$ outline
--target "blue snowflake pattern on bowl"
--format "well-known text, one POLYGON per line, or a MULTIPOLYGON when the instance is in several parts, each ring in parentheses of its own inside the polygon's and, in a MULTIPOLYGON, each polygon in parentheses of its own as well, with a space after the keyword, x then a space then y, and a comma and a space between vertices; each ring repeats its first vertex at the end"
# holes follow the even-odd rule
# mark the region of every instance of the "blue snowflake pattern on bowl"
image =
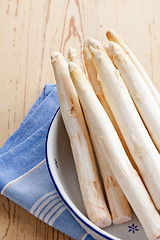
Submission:
POLYGON ((136 231, 139 231, 138 226, 136 224, 135 226, 133 222, 132 226, 128 226, 129 229, 128 232, 132 232, 134 235, 136 231))

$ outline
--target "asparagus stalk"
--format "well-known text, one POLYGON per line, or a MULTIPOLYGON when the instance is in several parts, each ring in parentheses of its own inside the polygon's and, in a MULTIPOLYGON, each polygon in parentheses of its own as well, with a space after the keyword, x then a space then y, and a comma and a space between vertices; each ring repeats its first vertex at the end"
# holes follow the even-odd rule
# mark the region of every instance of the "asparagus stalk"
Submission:
POLYGON ((160 109, 156 101, 147 85, 143 80, 139 72, 128 56, 118 44, 113 42, 110 42, 109 47, 110 51, 113 56, 114 60, 114 63, 119 70, 122 77, 125 83, 140 114, 154 142, 158 149, 159 151, 160 149, 160 109))
POLYGON ((96 95, 101 103, 111 121, 113 125, 116 130, 119 137, 125 150, 127 154, 127 155, 134 166, 137 170, 137 166, 136 166, 132 157, 129 151, 122 134, 117 123, 109 106, 104 95, 101 84, 101 81, 99 77, 90 53, 86 43, 85 42, 83 49, 83 54, 85 66, 89 77, 89 79, 96 94, 96 95))
POLYGON ((93 39, 88 40, 89 49, 93 58, 94 63, 96 67, 101 80, 103 91, 105 96, 117 122, 132 156, 138 168, 142 178, 158 210, 160 210, 160 156, 147 131, 139 115, 137 110, 125 85, 118 71, 114 66, 108 55, 104 51, 102 45, 97 41, 93 39))
POLYGON ((68 51, 68 59, 70 62, 74 62, 78 65, 83 69, 83 68, 82 59, 81 61, 80 56, 78 52, 78 51, 73 48, 70 47, 68 51))
POLYGON ((94 124, 94 129, 97 140, 102 147, 104 153, 109 164, 111 169, 115 174, 117 180, 122 189, 135 212, 141 223, 149 239, 151 240, 160 238, 160 217, 154 206, 152 201, 141 180, 139 176, 132 166, 125 152, 117 134, 113 126, 101 104, 95 94, 92 87, 91 87, 81 69, 74 63, 69 63, 69 69, 71 77, 80 99, 81 103, 86 111, 90 124, 92 121, 92 127, 94 124))
POLYGON ((61 112, 64 123, 69 136, 70 141, 73 154, 77 172, 81 191, 83 199, 87 214, 91 221, 99 227, 104 228, 111 225, 111 218, 106 204, 104 198, 102 190, 101 185, 97 171, 95 161, 91 144, 88 133, 83 116, 76 91, 70 78, 68 69, 68 65, 66 61, 62 55, 58 52, 54 52, 51 58, 52 60, 52 64, 56 80, 58 94, 61 112))
MULTIPOLYGON (((112 172, 101 147, 101 146, 97 140, 97 138, 95 134, 96 132, 94 128, 95 128, 91 121, 89 123, 89 118, 85 109, 83 109, 89 130, 96 155, 100 169, 108 202, 109 205, 112 218, 113 224, 121 224, 125 222, 127 222, 131 220, 131 214, 130 207, 126 198, 116 180, 112 172)), ((70 62, 74 62, 75 63, 81 68, 82 64, 79 53, 75 50, 70 48, 68 56, 70 62)), ((90 56, 90 60, 92 61, 91 56, 88 49, 84 49, 83 53, 85 57, 90 56)), ((102 93, 102 88, 99 93, 100 99, 102 95, 103 96, 103 100, 105 103, 105 99, 102 93)), ((95 79, 95 84, 91 86, 96 87, 99 83, 94 77, 93 81, 95 79)), ((91 69, 93 72, 91 70, 92 74, 96 70, 90 64, 91 69)), ((85 64, 89 64, 88 59, 84 58, 85 62, 85 64)), ((97 72, 96 75, 97 77, 97 72)))
POLYGON ((113 63, 114 61, 113 57, 109 49, 109 45, 108 44, 104 44, 104 48, 107 54, 110 58, 113 63))
POLYGON ((107 31, 106 35, 109 41, 112 41, 119 44, 127 55, 128 55, 135 66, 141 75, 143 79, 146 83, 150 89, 153 95, 159 106, 160 106, 160 95, 158 91, 151 80, 146 72, 143 67, 135 56, 132 52, 123 41, 116 33, 110 30, 108 31, 107 31))

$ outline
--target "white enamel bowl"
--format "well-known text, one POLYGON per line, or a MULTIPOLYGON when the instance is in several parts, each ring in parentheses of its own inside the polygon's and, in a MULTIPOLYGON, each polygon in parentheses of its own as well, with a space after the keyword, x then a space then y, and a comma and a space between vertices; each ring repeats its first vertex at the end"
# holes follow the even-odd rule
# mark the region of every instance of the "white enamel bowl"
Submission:
POLYGON ((75 167, 68 136, 64 126, 60 111, 58 110, 53 119, 48 132, 46 143, 46 154, 48 166, 51 177, 58 192, 60 196, 66 205, 69 210, 76 219, 85 230, 92 235, 95 239, 99 240, 103 239, 120 240, 148 240, 136 216, 132 212, 132 219, 130 222, 120 225, 115 226, 113 225, 103 230, 94 225, 87 217, 87 216, 82 199, 79 186, 75 167))

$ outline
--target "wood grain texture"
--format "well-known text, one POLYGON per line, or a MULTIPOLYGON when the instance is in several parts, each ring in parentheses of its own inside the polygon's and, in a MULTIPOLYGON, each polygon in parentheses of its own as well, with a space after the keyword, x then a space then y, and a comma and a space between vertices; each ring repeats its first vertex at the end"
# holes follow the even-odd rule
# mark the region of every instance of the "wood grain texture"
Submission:
MULTIPOLYGON (((66 57, 69 45, 81 51, 83 41, 89 36, 92 36, 103 42, 106 41, 105 35, 106 29, 113 29, 122 37, 138 58, 145 68, 155 85, 160 90, 160 19, 159 11, 160 7, 160 1, 154 0, 88 0, 5 0, 0 0, 0 100, 0 130, 1 134, 0 143, 1 147, 9 136, 17 129, 30 108, 40 94, 45 84, 46 83, 55 83, 50 61, 50 55, 53 50, 60 50, 66 57)), ((0 235, 0 240, 20 240, 24 239, 37 240, 46 239, 69 240, 70 238, 60 233, 34 217, 18 206, 6 198, 2 196, 0 198, 0 224, 1 228, 0 235)))

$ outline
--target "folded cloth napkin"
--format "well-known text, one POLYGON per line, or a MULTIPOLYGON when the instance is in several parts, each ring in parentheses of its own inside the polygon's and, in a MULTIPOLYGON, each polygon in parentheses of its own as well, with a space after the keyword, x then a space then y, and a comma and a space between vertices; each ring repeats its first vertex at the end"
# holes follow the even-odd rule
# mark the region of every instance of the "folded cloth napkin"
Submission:
POLYGON ((45 143, 48 129, 54 115, 59 107, 56 85, 47 84, 44 89, 41 95, 30 110, 18 129, 5 143, 0 150, 0 190, 2 194, 18 204, 37 217, 58 230, 77 240, 83 239, 88 240, 93 240, 93 238, 88 234, 85 231, 76 221, 72 216, 64 204, 56 191, 56 190, 48 172, 45 156, 45 143))

